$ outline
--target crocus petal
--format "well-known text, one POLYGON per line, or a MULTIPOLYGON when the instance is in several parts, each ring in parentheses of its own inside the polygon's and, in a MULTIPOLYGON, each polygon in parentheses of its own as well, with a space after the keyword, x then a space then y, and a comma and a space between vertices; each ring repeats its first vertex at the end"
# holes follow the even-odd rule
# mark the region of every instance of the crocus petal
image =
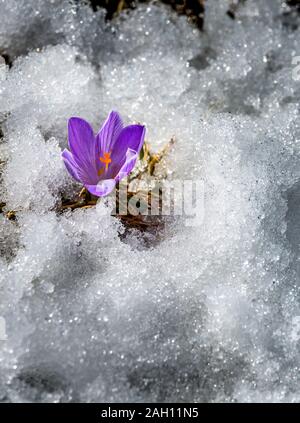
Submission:
POLYGON ((144 141, 145 131, 145 127, 141 125, 129 125, 122 130, 114 146, 111 157, 113 163, 117 163, 121 168, 126 160, 126 154, 129 149, 134 151, 138 154, 142 147, 144 141))
POLYGON ((111 152, 114 147, 114 145, 121 132, 123 128, 123 123, 121 118, 119 114, 115 111, 111 111, 108 117, 101 128, 99 132, 96 136, 96 157, 99 158, 103 153, 107 153, 111 152))
POLYGON ((66 149, 64 149, 64 150, 62 153, 62 157, 65 165, 68 171, 73 178, 79 182, 81 182, 80 178, 78 174, 78 168, 71 153, 66 149))
MULTIPOLYGON (((73 155, 66 149, 62 152, 62 157, 66 167, 72 177, 79 182, 83 183, 84 184, 89 184, 93 183, 92 176, 91 178, 90 172, 86 172, 85 169, 81 168, 76 162, 73 155)), ((96 182, 94 183, 97 183, 97 179, 96 182)))
POLYGON ((131 172, 135 165, 138 157, 138 153, 136 151, 129 149, 128 149, 126 153, 126 157, 125 162, 119 171, 115 179, 118 182, 125 177, 131 172))
POLYGON ((98 181, 100 182, 96 185, 86 185, 86 187, 90 193, 96 196, 100 197, 105 196, 111 193, 114 188, 116 184, 116 181, 113 179, 104 179, 106 180, 98 181))
POLYGON ((83 119, 77 117, 73 117, 69 119, 68 128, 69 146, 75 162, 81 170, 83 170, 90 180, 91 184, 97 181, 97 173, 95 161, 96 160, 95 153, 95 138, 91 127, 88 122, 83 119))

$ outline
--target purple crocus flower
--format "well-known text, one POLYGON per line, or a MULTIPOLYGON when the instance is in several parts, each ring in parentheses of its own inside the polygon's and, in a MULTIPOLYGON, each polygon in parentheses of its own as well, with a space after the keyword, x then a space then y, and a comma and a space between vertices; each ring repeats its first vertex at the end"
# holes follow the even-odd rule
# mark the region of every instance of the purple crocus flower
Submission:
POLYGON ((124 127, 120 115, 115 111, 111 111, 107 119, 96 136, 95 136, 90 124, 83 119, 76 117, 70 118, 68 124, 68 138, 70 151, 65 149, 62 154, 63 160, 68 171, 73 178, 84 185, 90 193, 99 197, 107 195, 113 190, 117 182, 128 175, 134 167, 144 141, 145 127, 141 125, 132 125, 124 127))

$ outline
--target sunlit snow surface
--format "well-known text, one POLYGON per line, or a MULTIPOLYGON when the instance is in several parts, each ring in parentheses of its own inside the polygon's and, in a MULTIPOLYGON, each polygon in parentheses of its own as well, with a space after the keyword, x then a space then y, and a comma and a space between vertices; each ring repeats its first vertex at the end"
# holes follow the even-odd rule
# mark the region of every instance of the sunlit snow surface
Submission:
POLYGON ((68 1, 1 0, 0 53, 7 54, 14 63, 11 69, 0 63, 0 117, 3 136, 1 143, 1 201, 7 202, 7 208, 17 210, 18 222, 9 221, 1 214, 1 280, 0 315, 6 319, 7 341, 0 341, 0 401, 66 402, 71 401, 300 401, 300 291, 299 287, 300 195, 300 81, 294 80, 292 58, 300 54, 300 18, 277 0, 248 0, 239 8, 235 21, 227 16, 228 3, 223 0, 207 0, 205 32, 201 34, 167 7, 143 5, 105 25, 103 10, 94 13, 88 5, 73 5, 68 1), (186 227, 180 220, 167 227, 163 239, 152 248, 145 248, 135 233, 125 242, 120 238, 121 222, 103 213, 104 203, 92 209, 56 214, 55 207, 63 194, 76 192, 81 188, 68 176, 60 157, 61 150, 67 146, 66 120, 74 114, 89 119, 96 130, 111 108, 117 109, 128 123, 141 122, 147 126, 147 140, 158 150, 174 135, 177 141, 167 163, 174 178, 202 180, 205 186, 204 221, 199 227, 186 227))

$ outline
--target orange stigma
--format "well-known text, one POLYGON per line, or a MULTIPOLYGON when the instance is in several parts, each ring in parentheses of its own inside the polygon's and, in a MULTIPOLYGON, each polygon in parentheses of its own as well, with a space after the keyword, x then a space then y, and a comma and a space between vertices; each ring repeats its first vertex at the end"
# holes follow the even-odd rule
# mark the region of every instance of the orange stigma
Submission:
POLYGON ((102 157, 99 158, 101 162, 105 164, 105 170, 109 169, 108 168, 108 166, 112 161, 110 157, 111 153, 109 152, 105 152, 102 157))

